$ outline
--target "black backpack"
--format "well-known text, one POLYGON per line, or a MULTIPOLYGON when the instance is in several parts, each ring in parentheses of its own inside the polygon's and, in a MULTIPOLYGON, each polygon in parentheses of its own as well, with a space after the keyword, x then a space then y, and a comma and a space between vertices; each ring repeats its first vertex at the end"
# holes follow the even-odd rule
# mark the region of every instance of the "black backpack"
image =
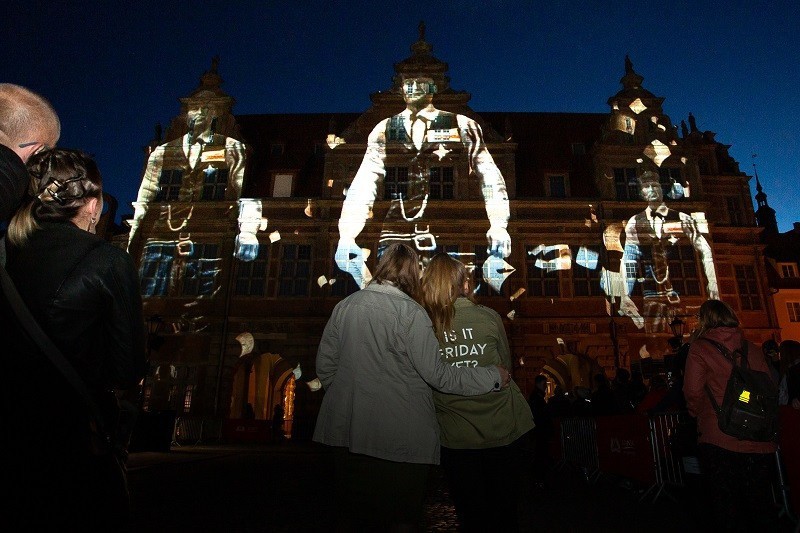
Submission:
POLYGON ((709 387, 705 384, 705 389, 713 407, 717 414, 719 428, 722 432, 742 440, 765 442, 775 441, 777 437, 778 423, 778 389, 768 373, 750 369, 748 362, 748 342, 743 339, 741 347, 732 352, 720 343, 701 336, 700 340, 708 341, 733 365, 723 398, 722 405, 718 405, 709 387))

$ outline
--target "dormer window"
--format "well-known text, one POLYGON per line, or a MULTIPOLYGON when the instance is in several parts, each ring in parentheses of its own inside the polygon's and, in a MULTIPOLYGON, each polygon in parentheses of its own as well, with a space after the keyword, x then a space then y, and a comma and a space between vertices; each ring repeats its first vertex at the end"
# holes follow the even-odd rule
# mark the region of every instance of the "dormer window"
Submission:
POLYGON ((798 268, 796 263, 791 263, 788 262, 784 263, 778 263, 779 272, 782 278, 798 278, 798 268))

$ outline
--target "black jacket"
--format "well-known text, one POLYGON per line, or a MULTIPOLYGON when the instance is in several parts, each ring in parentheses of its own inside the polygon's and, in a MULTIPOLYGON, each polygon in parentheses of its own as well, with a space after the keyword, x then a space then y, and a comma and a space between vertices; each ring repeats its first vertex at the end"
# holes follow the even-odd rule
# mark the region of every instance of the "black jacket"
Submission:
MULTIPOLYGON (((90 412, 81 397, 21 327, 4 293, 0 290, 0 343, 2 347, 2 438, 0 442, 0 489, 11 496, 3 499, 0 509, 15 513, 27 523, 45 522, 48 530, 115 530, 123 523, 127 507, 127 492, 121 472, 109 455, 94 455, 90 428, 90 412)), ((113 389, 134 387, 145 372, 141 299, 137 275, 129 254, 70 223, 44 223, 21 248, 9 250, 7 269, 23 300, 48 336, 74 366, 102 413, 104 430, 114 438, 116 446, 125 446, 130 422, 122 419, 113 389)))
POLYGON ((21 296, 44 331, 72 364, 92 392, 101 396, 106 390, 133 388, 144 375, 146 365, 141 301, 138 278, 132 259, 126 252, 70 223, 42 223, 23 247, 9 251, 7 269, 21 296))
POLYGON ((17 154, 4 145, 0 145, 0 222, 3 222, 10 218, 18 206, 28 186, 28 174, 24 164, 17 154))

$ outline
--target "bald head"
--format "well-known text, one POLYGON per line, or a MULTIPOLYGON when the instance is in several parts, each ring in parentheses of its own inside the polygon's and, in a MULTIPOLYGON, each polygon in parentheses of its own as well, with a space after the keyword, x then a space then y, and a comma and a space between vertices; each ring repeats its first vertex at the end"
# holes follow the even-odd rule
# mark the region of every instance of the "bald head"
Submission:
POLYGON ((44 148, 53 148, 60 136, 60 122, 54 110, 49 102, 41 96, 23 87, 7 83, 0 83, 0 143, 12 150, 25 162, 35 153, 44 148))

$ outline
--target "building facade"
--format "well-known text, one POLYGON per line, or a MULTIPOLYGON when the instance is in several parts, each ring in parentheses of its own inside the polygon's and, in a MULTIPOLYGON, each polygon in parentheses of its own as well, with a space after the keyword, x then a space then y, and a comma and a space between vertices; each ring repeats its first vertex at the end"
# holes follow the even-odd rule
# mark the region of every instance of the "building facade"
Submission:
POLYGON ((223 91, 215 60, 196 91, 181 100, 181 111, 164 134, 151 141, 130 233, 117 239, 139 263, 146 314, 151 328, 151 369, 143 394, 149 409, 176 409, 179 413, 240 419, 252 409, 256 419, 269 419, 275 405, 282 402, 298 436, 309 433, 323 393, 315 380, 314 363, 319 337, 333 307, 367 280, 383 243, 404 239, 426 255, 439 251, 450 253, 474 268, 479 300, 504 316, 515 361, 513 375, 524 391, 530 390, 535 376, 569 353, 590 359, 613 376, 615 369, 664 358, 676 323, 691 331, 699 305, 708 297, 718 297, 737 309, 749 337, 757 343, 777 335, 778 321, 769 304, 764 257, 746 176, 712 132, 698 130, 694 117, 676 127, 662 109, 663 99, 648 92, 627 57, 620 91, 608 99, 608 113, 475 112, 469 107, 470 93, 451 89, 447 64, 436 58, 422 34, 406 59, 395 64, 391 87, 371 94, 372 106, 362 113, 233 115, 234 100, 223 91), (419 140, 408 122, 408 99, 421 83, 432 93, 436 112, 419 140))

